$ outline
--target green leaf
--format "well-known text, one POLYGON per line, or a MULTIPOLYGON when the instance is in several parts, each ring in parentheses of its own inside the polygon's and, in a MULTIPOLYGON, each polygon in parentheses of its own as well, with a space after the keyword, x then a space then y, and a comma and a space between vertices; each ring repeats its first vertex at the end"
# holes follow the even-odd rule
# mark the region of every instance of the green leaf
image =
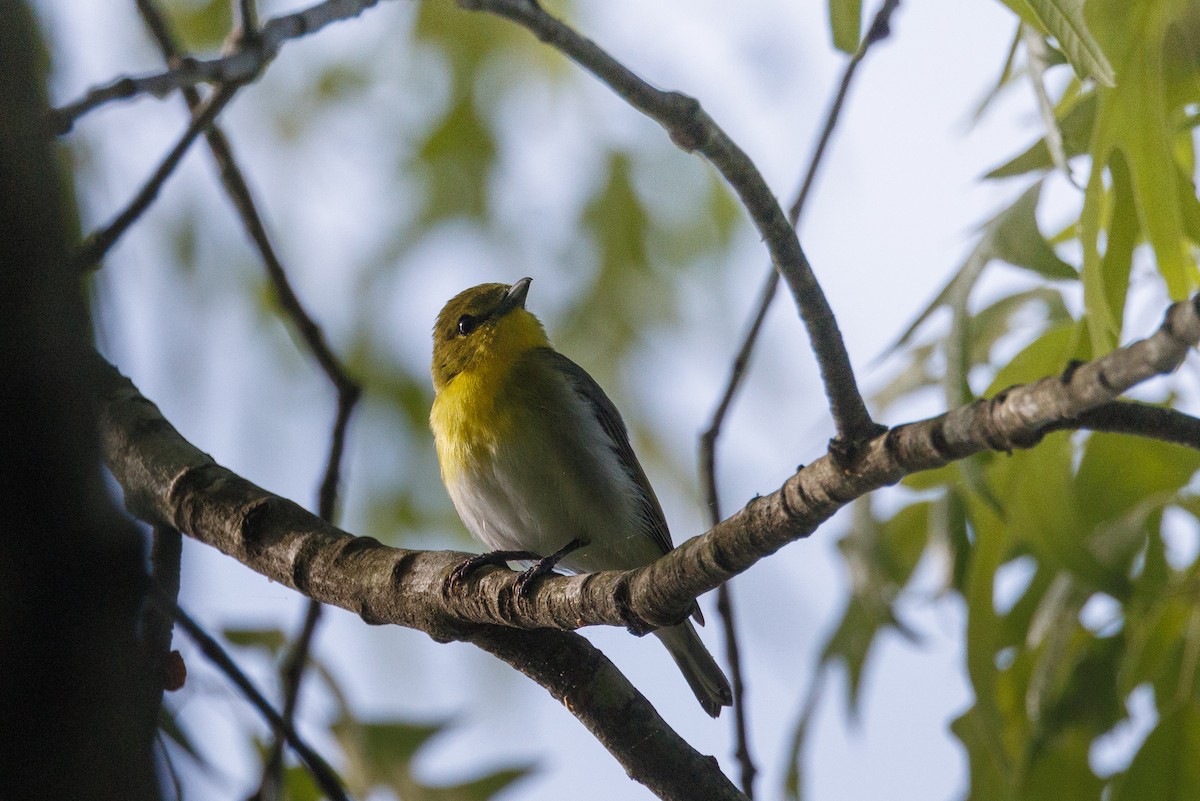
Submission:
POLYGON ((1027 346, 998 371, 992 383, 984 393, 984 397, 993 397, 1004 389, 1019 384, 1023 384, 1061 373, 1073 359, 1086 359, 1087 355, 1080 338, 1077 324, 1071 323, 1050 328, 1027 346))
POLYGON ((232 30, 232 4, 227 0, 192 0, 188 2, 174 3, 172 20, 175 28, 182 40, 186 51, 201 53, 218 49, 232 30))
MULTIPOLYGON (((1062 137, 1062 145, 1065 158, 1069 159, 1087 152, 1095 121, 1098 102, 1096 93, 1090 92, 1080 97, 1063 111, 1060 106, 1058 127, 1062 137)), ((1047 141, 1044 136, 1025 151, 987 173, 984 178, 993 179, 1012 177, 1031 172, 1049 170, 1055 166, 1047 141)))
MULTIPOLYGON (((991 260, 999 259, 1052 279, 1077 279, 1078 275, 1072 267, 1058 257, 1038 228, 1036 214, 1041 188, 1041 181, 1035 183, 1010 205, 982 226, 979 242, 955 274, 886 352, 890 353, 907 344, 926 320, 941 307, 950 307, 958 319, 966 322, 966 305, 973 287, 991 260)), ((958 351, 964 358, 969 351, 971 335, 970 325, 966 323, 958 333, 962 338, 958 351)))
POLYGON ((884 622, 878 615, 869 610, 860 597, 852 595, 844 611, 839 625, 826 643, 820 658, 821 663, 841 661, 847 672, 847 714, 853 719, 857 719, 861 682, 869 653, 884 622))
MULTIPOLYGON (((1175 146, 1180 97, 1167 80, 1166 44, 1179 24, 1188 25, 1196 12, 1190 0, 1147 0, 1132 9, 1125 0, 1092 0, 1087 7, 1090 26, 1116 66, 1118 81, 1115 89, 1099 88, 1100 101, 1090 149, 1093 160, 1080 220, 1083 250, 1084 298, 1094 352, 1101 355, 1114 348, 1120 337, 1120 320, 1109 306, 1113 293, 1107 286, 1099 251, 1106 194, 1104 170, 1117 150, 1125 157, 1141 230, 1154 249, 1158 268, 1173 299, 1183 299, 1200 281, 1200 275, 1187 245, 1185 219, 1192 205, 1180 203, 1180 167, 1175 146)), ((1193 59, 1191 75, 1200 77, 1200 69, 1193 59)))
POLYGON ((1196 471, 1200 469, 1200 453, 1192 449, 1135 436, 1095 433, 1087 439, 1077 478, 1078 505, 1083 520, 1090 528, 1104 521, 1114 520, 1131 511, 1151 497, 1158 495, 1173 495, 1188 485, 1196 471))
POLYGON ((461 784, 442 786, 431 786, 416 779, 412 774, 411 766, 416 753, 434 737, 450 728, 448 722, 416 723, 394 720, 368 723, 342 718, 331 727, 346 756, 347 767, 344 773, 348 784, 360 796, 365 796, 378 787, 389 787, 398 797, 413 801, 485 801, 533 770, 530 765, 505 768, 485 774, 461 784))
POLYGON ((284 798, 288 801, 321 801, 325 796, 313 777, 311 772, 307 767, 300 765, 289 765, 284 772, 284 798))
POLYGON ((963 745, 967 753, 969 768, 969 786, 968 801, 987 801, 1011 797, 1011 768, 1008 758, 1000 744, 995 716, 984 712, 985 707, 978 702, 950 724, 951 730, 963 745))
POLYGON ((479 115, 469 96, 463 96, 457 101, 419 149, 417 162, 427 186, 423 223, 428 226, 445 219, 461 216, 478 219, 484 218, 487 210, 487 189, 492 167, 496 159, 497 149, 489 127, 479 115))
POLYGON ((1200 797, 1200 702, 1193 696, 1176 709, 1163 716, 1136 753, 1127 772, 1116 784, 1113 801, 1142 801, 1147 798, 1156 801, 1190 801, 1200 797))
POLYGON ((253 629, 239 629, 235 628, 222 630, 223 637, 234 646, 263 648, 273 654, 278 654, 287 643, 287 637, 283 631, 277 628, 253 629))
POLYGON ((1089 755, 1094 733, 1076 729, 1062 733, 1040 749, 1030 767, 1028 776, 1020 790, 1019 796, 1022 801, 1094 801, 1100 798, 1104 782, 1095 775, 1089 765, 1089 755))
MULTIPOLYGON (((992 346, 1014 330, 1014 317, 1032 304, 1042 305, 1046 311, 1046 326, 1055 327, 1069 323, 1071 319, 1060 292, 1045 286, 1019 292, 1002 298, 977 312, 970 321, 971 333, 969 363, 973 365, 988 363, 992 346)), ((1026 323, 1021 331, 1030 330, 1026 323)))
POLYGON ((1036 212, 1042 186, 1040 180, 1027 189, 1013 204, 988 223, 985 228, 989 240, 991 256, 1004 260, 1010 264, 1030 270, 1052 280, 1074 280, 1079 277, 1075 269, 1059 258, 1047 241, 1037 225, 1036 212))
POLYGON ((853 54, 857 51, 860 42, 862 23, 862 0, 829 0, 829 9, 831 30, 834 47, 848 54, 853 54))
POLYGON ((1043 29, 1058 40, 1060 46, 1080 78, 1092 77, 1105 86, 1115 86, 1116 75, 1103 50, 1089 29, 1084 17, 1085 0, 1026 0, 1042 24, 1043 29))

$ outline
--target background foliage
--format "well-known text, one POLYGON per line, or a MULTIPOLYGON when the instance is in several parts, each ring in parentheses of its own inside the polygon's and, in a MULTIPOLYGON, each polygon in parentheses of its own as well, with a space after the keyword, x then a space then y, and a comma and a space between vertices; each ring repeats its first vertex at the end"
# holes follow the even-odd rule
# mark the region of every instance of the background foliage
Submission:
MULTIPOLYGON (((532 302, 560 348, 586 365, 622 406, 681 540, 702 530, 689 454, 730 359, 763 254, 726 185, 591 79, 511 25, 431 0, 382 5, 357 20, 293 43, 223 119, 250 173, 291 277, 367 393, 353 425, 341 523, 350 530, 406 546, 470 548, 440 486, 428 432, 427 328, 441 301, 473 282, 535 276, 532 302)), ((828 720, 826 692, 843 687, 847 716, 863 716, 872 676, 894 671, 897 633, 911 649, 937 647, 950 620, 970 698, 949 723, 968 768, 925 791, 974 798, 1191 798, 1200 794, 1197 690, 1200 636, 1196 452, 1126 436, 1054 434, 1033 451, 971 458, 862 501, 814 538, 837 542, 849 588, 844 608, 820 627, 784 618, 824 608, 794 588, 810 575, 790 562, 762 565, 740 582, 754 741, 773 785, 799 797, 828 720)), ((954 269, 961 238, 940 246, 935 273, 951 276, 927 307, 892 310, 913 319, 872 372, 876 416, 892 424, 1061 371, 1147 331, 1164 302, 1196 291, 1200 222, 1195 153, 1200 113, 1200 6, 1187 0, 1007 0, 988 18, 1014 32, 1009 53, 954 55, 996 61, 999 80, 959 103, 983 128, 1006 116, 1038 130, 1033 144, 1009 135, 992 154, 990 210, 954 269)), ((247 477, 299 501, 313 496, 333 399, 279 321, 277 301, 213 181, 211 166, 195 154, 137 230, 115 250, 92 286, 101 343, 190 438, 247 477)), ((356 795, 388 791, 406 799, 529 797, 612 768, 586 766, 607 758, 550 708, 483 656, 393 632, 360 632, 336 614, 301 709, 306 731, 336 759, 356 795), (535 741, 568 742, 548 764, 537 748, 507 741, 512 720, 535 741), (421 696, 443 682, 460 685, 454 696, 421 696)), ((752 153, 783 197, 808 151, 786 127, 768 135, 747 123, 747 103, 705 93, 734 56, 765 62, 764 99, 805 97, 801 113, 816 120, 825 89, 784 90, 804 66, 787 36, 675 65, 655 50, 653 35, 628 33, 628 16, 686 27, 682 8, 655 11, 560 2, 546 5, 599 37, 649 80, 696 94, 752 153)), ((731 501, 775 486, 793 464, 818 454, 829 429, 815 400, 794 423, 795 381, 814 379, 798 326, 776 323, 755 362, 756 394, 747 398, 721 464, 731 501)), ((188 798, 242 792, 266 736, 195 657, 191 683, 172 703, 166 748, 188 798)), ((66 140, 86 230, 111 215, 181 123, 181 106, 151 100, 95 112, 66 140)), ((195 547, 186 553, 185 602, 225 628, 225 638, 263 683, 273 683, 294 618, 277 592, 253 584, 222 601, 227 582, 249 580, 195 547), (268 615, 245 610, 265 598, 268 615)), ((45 3, 60 101, 113 74, 156 70, 159 58, 130 9, 90 9, 76 18, 45 3), (79 30, 90 23, 98 43, 85 48, 79 30)), ((889 271, 884 259, 856 259, 853 240, 811 248, 818 275, 852 270, 860 291, 830 292, 857 365, 874 356, 857 340, 889 271)), ((215 52, 230 29, 228 0, 174 0, 163 4, 191 52, 215 52)), ((729 764, 725 735, 690 718, 666 663, 629 672, 700 744, 729 764)), ((829 0, 826 41, 848 54, 859 46, 865 12, 856 0, 829 0)), ((1146 398, 1195 409, 1194 369, 1170 386, 1149 386, 1146 398)), ((917 250, 916 236, 868 229, 889 251, 917 250)), ((856 132, 852 113, 845 133, 903 149, 898 132, 856 132)), ((317 797, 305 773, 289 768, 290 798, 317 797)), ((910 81, 893 115, 938 85, 910 81)), ((616 632, 598 633, 602 647, 643 657, 616 632)), ((917 739, 942 736, 899 720, 886 729, 917 739)), ((767 7, 751 14, 786 30, 793 17, 767 7)), ((903 54, 907 8, 900 9, 896 49, 903 54)), ((897 170, 870 176, 882 184, 905 180, 897 170)), ((264 16, 293 7, 263 2, 264 16)), ((937 69, 962 69, 948 54, 937 69)))

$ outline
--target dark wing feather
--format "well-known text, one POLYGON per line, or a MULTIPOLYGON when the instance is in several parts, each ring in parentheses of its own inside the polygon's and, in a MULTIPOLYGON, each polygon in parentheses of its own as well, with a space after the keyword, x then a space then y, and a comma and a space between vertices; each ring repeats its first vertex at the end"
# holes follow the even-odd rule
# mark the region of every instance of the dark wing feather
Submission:
POLYGON ((645 473, 632 449, 625 424, 614 404, 590 375, 567 357, 547 347, 544 354, 547 363, 566 377, 577 390, 590 404, 600 425, 612 441, 622 466, 638 488, 642 516, 646 523, 646 533, 666 554, 673 546, 663 511, 645 473))

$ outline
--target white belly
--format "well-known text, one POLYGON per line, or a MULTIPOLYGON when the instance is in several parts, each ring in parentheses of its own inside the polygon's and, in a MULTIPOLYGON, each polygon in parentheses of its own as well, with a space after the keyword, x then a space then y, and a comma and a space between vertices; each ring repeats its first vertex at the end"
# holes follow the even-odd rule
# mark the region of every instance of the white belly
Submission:
POLYGON ((647 534, 639 500, 639 488, 623 467, 590 409, 572 394, 568 402, 579 404, 570 414, 573 425, 566 426, 535 410, 514 423, 523 436, 520 448, 507 442, 478 443, 466 449, 470 456, 456 475, 446 482, 455 507, 468 529, 490 548, 498 550, 528 550, 545 557, 577 537, 589 544, 562 560, 561 567, 576 572, 594 572, 606 569, 631 569, 654 561, 662 553, 647 534))

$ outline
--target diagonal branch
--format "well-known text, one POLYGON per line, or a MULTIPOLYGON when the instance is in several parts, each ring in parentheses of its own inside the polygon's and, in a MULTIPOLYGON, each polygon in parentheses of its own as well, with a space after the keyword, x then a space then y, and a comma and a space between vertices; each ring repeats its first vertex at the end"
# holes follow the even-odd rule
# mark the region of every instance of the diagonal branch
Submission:
POLYGON ((596 76, 631 105, 663 126, 680 149, 701 152, 737 192, 768 248, 773 264, 790 287, 818 362, 843 454, 853 457, 858 445, 883 430, 872 421, 861 395, 837 323, 790 222, 755 165, 693 98, 678 92, 658 90, 639 77, 597 45, 545 11, 533 0, 458 0, 464 8, 492 13, 520 24, 596 76))
POLYGON ((685 619, 697 598, 789 543, 805 537, 852 500, 916 472, 933 469, 986 450, 1004 451, 1035 446, 1048 430, 1113 401, 1120 393, 1154 376, 1174 371, 1200 339, 1200 297, 1172 305, 1158 332, 1094 361, 1072 366, 1065 374, 1010 388, 994 398, 976 401, 934 418, 901 426, 868 442, 856 470, 847 472, 830 453, 798 471, 770 496, 758 498, 702 536, 691 539, 647 567, 627 572, 616 571, 544 579, 528 599, 514 595, 515 572, 499 569, 481 570, 462 591, 448 592, 445 581, 463 554, 387 548, 369 537, 354 537, 224 469, 181 437, 130 382, 105 363, 98 370, 103 434, 108 465, 125 489, 127 507, 151 523, 166 522, 228 554, 253 569, 312 598, 353 611, 372 623, 392 623, 420 629, 439 639, 459 639, 477 623, 525 628, 575 629, 585 625, 623 625, 639 632, 685 619))
POLYGON ((229 53, 213 59, 184 59, 166 71, 142 76, 121 76, 88 91, 83 97, 50 111, 50 125, 53 132, 63 134, 69 132, 79 117, 112 100, 132 98, 147 94, 162 98, 179 89, 205 83, 217 85, 244 84, 255 80, 277 55, 282 46, 288 41, 315 33, 331 23, 355 17, 377 4, 379 0, 325 0, 305 9, 270 19, 250 35, 238 37, 229 53))
MULTIPOLYGON (((285 315, 291 322, 337 392, 337 409, 330 439, 330 448, 318 495, 318 516, 327 521, 334 521, 339 479, 348 423, 361 391, 329 346, 320 327, 306 310, 290 284, 286 271, 271 242, 245 177, 236 160, 230 142, 218 125, 214 124, 205 131, 206 141, 219 170, 223 187, 233 203, 246 230, 259 252, 285 315)), ((294 718, 304 672, 321 613, 321 604, 310 600, 300 633, 287 656, 282 671, 284 678, 283 718, 290 723, 294 718)), ((139 11, 170 67, 177 67, 183 60, 182 52, 165 18, 153 0, 136 0, 139 11)), ((282 742, 276 737, 266 763, 261 794, 272 781, 274 789, 279 786, 282 767, 282 742)), ((242 31, 258 36, 254 4, 248 0, 241 0, 239 11, 242 31)), ((181 89, 185 101, 194 114, 203 101, 195 86, 186 86, 181 89)))
POLYGON ((216 89, 196 112, 187 128, 150 177, 131 201, 108 225, 88 236, 74 257, 74 262, 79 269, 95 268, 108 251, 133 223, 137 221, 153 202, 168 178, 172 175, 191 145, 200 134, 210 126, 222 110, 232 99, 238 88, 239 84, 225 84, 216 89))
POLYGON ((291 724, 280 716, 216 640, 209 635, 169 597, 156 588, 153 594, 154 602, 174 618, 210 661, 219 667, 239 688, 256 709, 265 717, 275 732, 286 740, 304 762, 325 794, 336 801, 348 801, 348 797, 334 771, 297 733, 291 724))
MULTIPOLYGON (((772 267, 768 271, 755 314, 731 367, 729 379, 708 427, 700 437, 699 445, 701 477, 712 526, 721 520, 716 470, 716 445, 725 419, 748 368, 750 359, 769 308, 775 296, 780 274, 772 267)), ((860 46, 847 63, 798 194, 788 213, 789 224, 795 229, 838 121, 856 71, 872 45, 890 35, 890 19, 900 0, 884 0, 860 46)), ((741 787, 753 799, 753 784, 756 771, 748 745, 745 715, 745 695, 733 615, 731 589, 724 583, 718 590, 718 610, 723 622, 734 697, 736 755, 741 767, 741 787)))

